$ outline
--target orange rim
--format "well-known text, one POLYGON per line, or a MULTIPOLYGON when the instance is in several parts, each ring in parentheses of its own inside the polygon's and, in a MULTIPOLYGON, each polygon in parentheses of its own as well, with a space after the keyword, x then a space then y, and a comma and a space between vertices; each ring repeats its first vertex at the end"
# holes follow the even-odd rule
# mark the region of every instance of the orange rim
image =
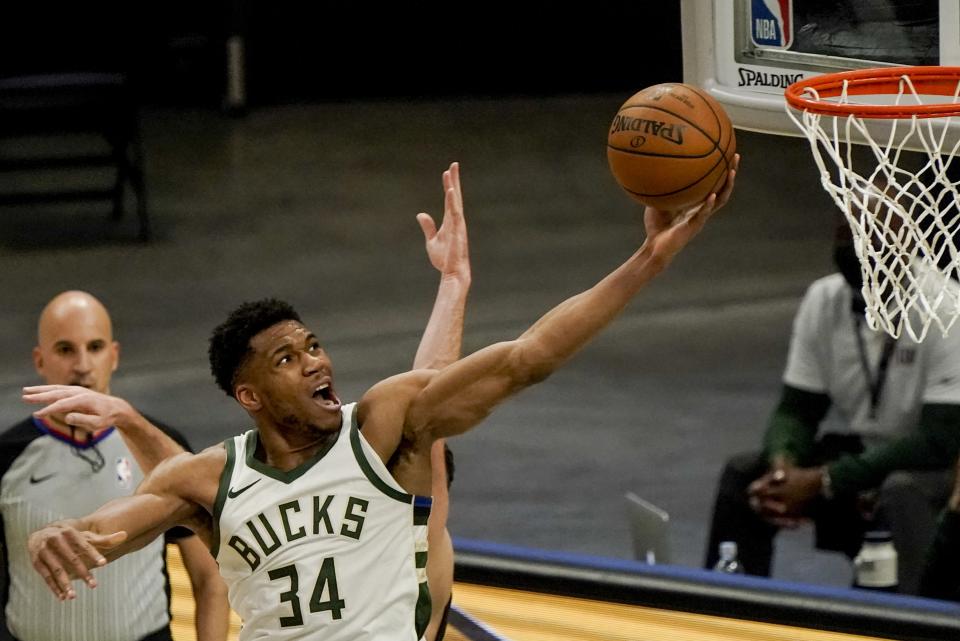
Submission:
POLYGON ((866 118, 887 119, 946 117, 960 115, 960 103, 892 105, 837 104, 822 99, 841 96, 846 81, 846 95, 894 95, 899 93, 901 77, 908 76, 917 93, 923 95, 956 96, 960 80, 960 67, 922 66, 875 68, 827 74, 805 79, 792 84, 785 90, 785 97, 790 106, 798 110, 830 115, 845 116, 853 115, 866 118), (820 99, 804 93, 808 89, 815 89, 820 99))

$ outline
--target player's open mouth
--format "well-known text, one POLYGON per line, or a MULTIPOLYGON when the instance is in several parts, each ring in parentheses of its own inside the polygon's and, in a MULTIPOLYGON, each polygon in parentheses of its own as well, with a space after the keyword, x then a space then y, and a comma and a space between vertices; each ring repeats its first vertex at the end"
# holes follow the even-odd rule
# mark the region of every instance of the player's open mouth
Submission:
POLYGON ((329 382, 317 386, 314 390, 312 395, 314 399, 318 404, 327 409, 334 410, 339 409, 341 404, 340 401, 334 392, 329 382))

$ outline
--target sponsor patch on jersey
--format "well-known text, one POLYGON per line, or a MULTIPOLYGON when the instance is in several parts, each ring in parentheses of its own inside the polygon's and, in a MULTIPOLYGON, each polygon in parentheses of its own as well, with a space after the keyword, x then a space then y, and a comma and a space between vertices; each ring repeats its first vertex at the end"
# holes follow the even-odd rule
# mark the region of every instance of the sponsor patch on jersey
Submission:
POLYGON ((780 48, 786 49, 791 46, 793 38, 793 0, 751 0, 751 12, 750 27, 752 40, 758 46, 780 48))
POLYGON ((132 487, 133 471, 131 463, 129 459, 125 457, 118 457, 116 461, 116 477, 118 485, 122 488, 129 489, 132 487))

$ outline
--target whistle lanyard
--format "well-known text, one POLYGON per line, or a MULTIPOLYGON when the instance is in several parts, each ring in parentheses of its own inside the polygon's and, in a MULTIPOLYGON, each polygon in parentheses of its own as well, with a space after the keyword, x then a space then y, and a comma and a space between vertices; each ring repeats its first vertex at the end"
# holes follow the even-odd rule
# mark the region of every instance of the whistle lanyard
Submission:
POLYGON ((861 318, 856 312, 853 316, 854 324, 854 332, 856 336, 861 365, 870 393, 870 407, 869 418, 874 421, 877 417, 877 410, 886 380, 890 361, 896 344, 896 339, 885 333, 885 339, 877 366, 875 378, 870 369, 865 342, 861 332, 861 318))

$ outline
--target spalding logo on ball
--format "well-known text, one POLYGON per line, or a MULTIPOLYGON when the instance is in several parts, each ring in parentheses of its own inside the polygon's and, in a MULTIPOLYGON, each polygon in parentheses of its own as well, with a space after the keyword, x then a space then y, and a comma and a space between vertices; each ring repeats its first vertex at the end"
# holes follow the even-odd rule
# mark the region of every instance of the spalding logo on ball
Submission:
POLYGON ((608 134, 607 156, 611 170, 618 183, 638 202, 663 210, 678 210, 696 204, 722 188, 732 164, 736 150, 734 130, 728 117, 718 102, 703 90, 686 84, 668 83, 649 87, 635 94, 623 104, 614 118, 608 134))

